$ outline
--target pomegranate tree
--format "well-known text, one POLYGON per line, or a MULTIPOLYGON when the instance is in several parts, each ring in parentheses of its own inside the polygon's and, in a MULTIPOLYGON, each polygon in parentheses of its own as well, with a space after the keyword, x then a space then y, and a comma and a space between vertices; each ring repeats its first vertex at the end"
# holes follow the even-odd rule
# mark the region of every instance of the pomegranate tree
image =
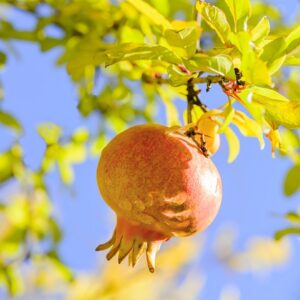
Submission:
POLYGON ((220 176, 217 169, 211 160, 203 154, 202 147, 184 131, 177 128, 170 128, 160 125, 151 124, 135 126, 116 136, 103 150, 97 171, 97 179, 101 195, 108 205, 113 209, 117 216, 117 223, 112 238, 107 242, 98 246, 95 250, 102 250, 111 248, 107 255, 109 261, 117 252, 119 264, 129 254, 129 263, 134 266, 141 255, 145 252, 150 273, 155 271, 155 256, 162 243, 174 236, 179 237, 188 236, 205 229, 214 219, 220 207, 222 194, 222 186, 220 176))

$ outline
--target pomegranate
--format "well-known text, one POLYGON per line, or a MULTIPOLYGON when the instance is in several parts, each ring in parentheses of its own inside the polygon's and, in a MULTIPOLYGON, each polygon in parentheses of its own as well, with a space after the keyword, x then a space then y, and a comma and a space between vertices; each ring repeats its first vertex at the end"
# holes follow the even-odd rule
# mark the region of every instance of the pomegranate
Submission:
POLYGON ((222 186, 220 176, 217 169, 211 160, 204 156, 192 139, 182 133, 176 128, 170 128, 160 125, 151 124, 135 126, 123 132, 114 138, 103 150, 97 169, 97 179, 100 192, 107 204, 113 209, 117 216, 117 223, 112 238, 107 242, 98 246, 97 251, 111 248, 107 255, 109 261, 117 252, 119 264, 129 254, 129 264, 134 266, 141 255, 145 252, 149 271, 154 272, 156 254, 163 242, 173 237, 181 237, 188 236, 203 230, 213 221, 220 207, 222 194, 222 186))

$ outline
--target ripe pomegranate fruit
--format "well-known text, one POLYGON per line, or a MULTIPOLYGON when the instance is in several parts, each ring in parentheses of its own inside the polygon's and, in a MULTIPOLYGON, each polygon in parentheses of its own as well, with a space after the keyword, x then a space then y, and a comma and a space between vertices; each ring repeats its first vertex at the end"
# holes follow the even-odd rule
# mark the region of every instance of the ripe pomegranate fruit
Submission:
POLYGON ((220 176, 217 169, 211 160, 204 156, 192 139, 182 133, 176 128, 170 128, 160 125, 153 124, 135 126, 116 136, 103 150, 97 169, 97 179, 100 192, 108 205, 113 209, 117 216, 117 223, 112 238, 107 242, 98 246, 95 250, 103 250, 112 247, 107 255, 108 261, 118 252, 119 263, 129 254, 129 265, 134 266, 141 255, 146 251, 147 264, 150 272, 154 272, 155 266, 155 256, 162 243, 174 236, 179 237, 188 236, 203 230, 213 221, 220 207, 222 194, 222 188, 220 176))

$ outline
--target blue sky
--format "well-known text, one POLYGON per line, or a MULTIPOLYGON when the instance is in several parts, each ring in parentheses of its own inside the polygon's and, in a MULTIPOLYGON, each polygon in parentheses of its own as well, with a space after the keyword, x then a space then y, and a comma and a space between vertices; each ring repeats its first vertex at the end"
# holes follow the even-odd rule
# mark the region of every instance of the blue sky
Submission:
MULTIPOLYGON (((226 224, 230 224, 238 230, 239 234, 236 248, 242 248, 250 237, 255 235, 272 236, 275 230, 284 226, 285 222, 279 218, 273 217, 273 213, 281 214, 297 207, 297 196, 288 199, 283 196, 282 189, 283 178, 291 163, 287 160, 281 158, 271 159, 269 144, 262 152, 256 140, 241 137, 241 152, 237 160, 232 164, 227 164, 227 146, 224 139, 222 148, 213 159, 222 176, 224 189, 223 204, 218 217, 205 233, 207 244, 204 254, 197 263, 197 268, 205 271, 207 276, 206 286, 203 293, 199 299, 211 300, 218 299, 220 289, 226 284, 233 284, 240 288, 242 299, 248 300, 257 299, 290 300, 300 299, 300 265, 299 261, 300 241, 296 238, 291 239, 294 249, 290 263, 265 277, 257 277, 250 274, 238 274, 228 271, 218 263, 212 253, 212 245, 218 230, 226 224)), ((2 107, 11 112, 21 120, 26 132, 21 141, 25 151, 25 161, 31 167, 36 167, 43 154, 44 144, 36 132, 37 125, 46 121, 57 123, 63 127, 66 133, 70 133, 78 126, 88 126, 93 129, 96 122, 93 118, 88 121, 83 121, 76 108, 77 100, 75 87, 63 68, 55 67, 54 62, 60 52, 56 50, 42 55, 37 46, 26 43, 14 42, 19 57, 10 56, 6 69, 1 75, 5 91, 5 100, 2 107)), ((51 174, 48 179, 57 217, 65 232, 64 240, 60 248, 62 256, 71 267, 79 271, 96 270, 99 266, 99 259, 104 259, 104 253, 95 253, 94 249, 97 244, 105 240, 111 234, 114 224, 112 213, 102 201, 98 193, 95 178, 97 159, 90 159, 84 164, 76 167, 76 180, 71 192, 62 186, 56 174, 51 174)), ((276 4, 288 18, 291 12, 300 12, 299 1, 287 0, 285 1, 268 1, 276 4)), ((5 149, 13 138, 10 134, 1 129, 0 150, 5 149)), ((20 26, 30 26, 31 20, 19 14, 12 14, 11 17, 15 19, 20 26)), ((209 99, 216 99, 221 96, 216 88, 209 94, 209 99)), ((214 102, 205 97, 204 101, 214 107, 214 102)), ((163 118, 159 117, 158 121, 163 122, 163 118)))

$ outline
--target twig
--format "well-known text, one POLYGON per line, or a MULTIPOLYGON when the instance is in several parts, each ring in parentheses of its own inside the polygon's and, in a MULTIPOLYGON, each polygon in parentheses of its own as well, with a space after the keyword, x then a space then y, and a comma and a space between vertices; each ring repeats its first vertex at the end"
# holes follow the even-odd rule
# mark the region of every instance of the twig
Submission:
POLYGON ((198 96, 198 94, 202 91, 200 90, 195 90, 194 87, 193 78, 192 78, 188 80, 187 85, 187 93, 188 91, 187 98, 187 121, 188 123, 192 123, 192 114, 193 106, 196 105, 200 107, 203 111, 203 112, 207 112, 207 106, 201 102, 198 96))

